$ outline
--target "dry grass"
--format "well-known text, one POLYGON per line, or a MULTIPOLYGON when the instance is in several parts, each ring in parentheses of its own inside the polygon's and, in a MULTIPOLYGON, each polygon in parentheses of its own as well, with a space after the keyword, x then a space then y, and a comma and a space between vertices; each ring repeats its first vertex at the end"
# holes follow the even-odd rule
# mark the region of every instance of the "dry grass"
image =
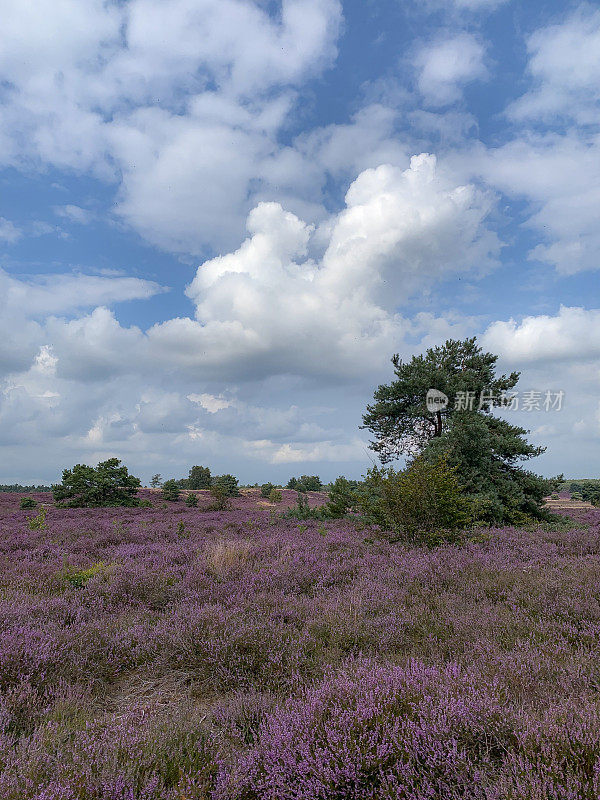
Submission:
POLYGON ((246 565, 251 560, 252 544, 247 540, 221 540, 207 545, 204 552, 206 563, 210 571, 217 575, 225 575, 246 565))

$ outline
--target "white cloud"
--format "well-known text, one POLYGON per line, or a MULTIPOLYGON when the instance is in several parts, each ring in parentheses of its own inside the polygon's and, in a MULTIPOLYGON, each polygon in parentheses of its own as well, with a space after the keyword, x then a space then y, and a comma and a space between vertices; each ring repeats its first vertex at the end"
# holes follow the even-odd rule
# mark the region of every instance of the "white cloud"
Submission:
POLYGON ((418 89, 429 104, 435 106, 444 106, 462 99, 462 86, 472 81, 486 79, 487 71, 484 63, 485 49, 483 45, 473 34, 462 33, 451 38, 441 39, 424 46, 417 52, 414 63, 418 73, 418 89))
POLYGON ((249 237, 236 252, 204 262, 187 292, 197 306, 197 322, 177 320, 153 328, 148 334, 155 346, 164 346, 165 337, 188 342, 187 353, 196 340, 196 352, 211 353, 210 360, 231 361, 235 368, 265 375, 275 372, 350 376, 363 367, 376 365, 405 325, 396 309, 414 293, 430 286, 433 281, 489 263, 498 250, 498 239, 485 228, 485 219, 491 208, 491 198, 470 186, 453 186, 431 156, 414 157, 408 170, 387 166, 364 171, 348 189, 345 209, 331 221, 328 245, 321 261, 315 262, 306 256, 313 229, 275 203, 262 203, 248 217, 249 237))
POLYGON ((201 394, 191 394, 187 396, 190 401, 197 403, 203 408, 210 413, 213 414, 224 409, 228 408, 232 405, 231 401, 227 400, 221 396, 215 396, 208 393, 201 394))
POLYGON ((528 40, 529 61, 528 70, 532 82, 531 89, 508 107, 507 113, 520 127, 513 141, 495 148, 472 148, 460 158, 465 174, 479 176, 511 197, 528 201, 530 215, 526 224, 537 233, 539 242, 529 252, 530 257, 553 265, 560 274, 571 275, 584 270, 597 270, 600 266, 600 234, 597 222, 597 209, 600 202, 600 138, 596 130, 600 117, 600 13, 584 5, 559 23, 539 29, 528 40))
POLYGON ((529 37, 527 44, 529 55, 528 69, 534 84, 531 90, 509 107, 509 114, 516 120, 530 119, 551 121, 556 117, 571 117, 579 123, 597 123, 600 117, 597 103, 600 98, 600 11, 593 11, 589 8, 582 7, 562 22, 538 30, 529 37))
POLYGON ((588 476, 597 462, 597 451, 600 438, 600 419, 598 415, 598 399, 600 392, 600 310, 577 307, 561 307, 556 315, 525 316, 520 323, 514 320, 493 322, 479 339, 485 348, 500 355, 499 365, 502 370, 521 370, 521 378, 517 387, 522 399, 526 391, 539 392, 540 411, 531 411, 505 412, 510 421, 532 431, 531 438, 536 444, 549 445, 548 452, 535 462, 535 468, 548 474, 564 472, 573 477, 588 476), (547 391, 551 392, 551 398, 555 399, 558 392, 563 392, 561 405, 544 410, 543 400, 547 391))
MULTIPOLYGON (((271 15, 261 0, 132 0, 125 4, 107 4, 97 0, 34 0, 29 4, 5 4, 0 31, 0 98, 2 121, 0 128, 0 163, 18 166, 32 163, 93 172, 98 177, 121 184, 117 213, 152 243, 177 251, 200 254, 208 247, 230 248, 243 231, 243 221, 253 203, 252 195, 265 188, 284 198, 307 171, 307 162, 278 145, 276 136, 295 101, 294 87, 330 64, 334 58, 342 8, 337 0, 283 0, 279 15, 271 15)), ((307 188, 309 204, 319 199, 320 177, 307 188)), ((66 206, 65 213, 74 219, 75 208, 66 206)))
POLYGON ((94 213, 87 209, 74 205, 69 204, 62 206, 55 206, 54 210, 57 215, 62 218, 81 225, 86 225, 93 221, 95 217, 94 213))
POLYGON ((526 317, 519 323, 512 319, 507 321, 497 321, 488 328, 482 340, 483 345, 493 352, 498 352, 513 362, 524 363, 544 361, 556 364, 560 361, 578 362, 580 361, 593 362, 600 359, 600 309, 586 309, 579 307, 562 307, 556 316, 543 315, 526 317))
POLYGON ((264 442, 263 449, 270 450, 269 459, 273 464, 288 464, 318 462, 335 462, 366 461, 368 457, 367 443, 355 436, 349 444, 337 444, 327 441, 311 446, 300 446, 296 443, 286 444, 274 448, 271 442, 264 442))
POLYGON ((19 240, 23 235, 21 230, 12 222, 4 217, 0 217, 0 242, 5 242, 11 244, 19 240))
POLYGON ((506 0, 451 0, 458 9, 466 9, 474 11, 485 10, 491 10, 508 1, 506 0))
POLYGON ((106 277, 77 274, 65 275, 37 276, 27 279, 14 278, 0 269, 0 306, 4 313, 21 313, 25 317, 36 317, 75 311, 88 307, 131 300, 148 298, 165 290, 155 282, 129 277, 106 277))

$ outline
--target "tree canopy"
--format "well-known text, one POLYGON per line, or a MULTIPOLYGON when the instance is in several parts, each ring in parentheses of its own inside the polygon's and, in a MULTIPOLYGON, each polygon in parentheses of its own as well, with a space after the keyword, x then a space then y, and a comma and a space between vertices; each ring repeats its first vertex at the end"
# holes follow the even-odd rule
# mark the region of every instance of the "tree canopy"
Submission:
POLYGON ((474 337, 463 341, 449 340, 442 346, 428 349, 424 355, 415 356, 405 364, 396 353, 392 358, 396 379, 390 384, 380 385, 374 394, 375 402, 367 407, 363 427, 369 429, 375 438, 371 445, 384 464, 404 454, 418 455, 430 439, 441 436, 448 428, 452 417, 461 401, 472 404, 481 413, 489 413, 492 407, 502 405, 508 392, 515 386, 519 378, 518 371, 496 377, 496 364, 498 356, 482 351, 474 337), (449 405, 432 413, 427 408, 426 399, 429 389, 435 389, 447 395, 449 405))
POLYGON ((212 485, 210 468, 196 465, 190 469, 187 481, 187 488, 194 490, 209 489, 212 485))
POLYGON ((546 448, 533 446, 525 439, 528 431, 492 414, 494 408, 503 406, 519 378, 519 372, 496 376, 497 356, 483 351, 474 338, 461 341, 448 340, 443 346, 428 349, 425 355, 415 356, 405 364, 395 355, 392 360, 397 378, 391 384, 379 386, 363 418, 364 426, 375 436, 371 446, 384 464, 404 454, 433 461, 443 458, 456 470, 464 495, 471 498, 476 518, 497 523, 517 523, 546 515, 542 505, 543 499, 555 485, 518 465, 541 454, 546 448), (444 393, 449 400, 446 406, 428 410, 426 402, 427 393, 431 388, 444 393))
POLYGON ((139 479, 129 474, 128 469, 116 458, 112 458, 98 464, 96 468, 82 464, 77 464, 71 469, 64 469, 62 476, 62 483, 53 485, 52 490, 55 501, 74 507, 131 506, 139 505, 139 501, 136 495, 141 483, 139 479))

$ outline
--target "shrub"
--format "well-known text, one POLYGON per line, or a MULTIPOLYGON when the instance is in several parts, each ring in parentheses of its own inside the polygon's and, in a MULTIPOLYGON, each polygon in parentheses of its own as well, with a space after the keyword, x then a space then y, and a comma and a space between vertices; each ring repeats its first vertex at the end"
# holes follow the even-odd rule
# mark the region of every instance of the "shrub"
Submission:
POLYGON ((87 568, 80 568, 66 564, 61 571, 60 576, 63 580, 75 588, 83 588, 90 579, 104 570, 106 566, 103 562, 98 562, 87 568))
POLYGON ((319 508, 310 508, 306 495, 302 492, 298 491, 297 496, 297 504, 284 512, 283 517, 300 520, 315 519, 323 519, 323 511, 319 508))
POLYGON ((46 510, 42 507, 38 515, 34 517, 28 517, 28 527, 32 530, 43 530, 47 528, 46 517, 46 510))
POLYGON ((36 508, 37 504, 34 498, 30 497, 23 497, 20 502, 20 509, 31 509, 36 508))
POLYGON ((196 495, 192 493, 188 493, 186 497, 185 502, 188 507, 197 507, 198 505, 198 499, 196 495))
POLYGON ((330 487, 328 501, 323 507, 323 513, 330 518, 340 518, 346 515, 352 508, 356 501, 356 490, 348 480, 344 477, 340 475, 330 487))
POLYGON ((224 475, 218 476, 213 479, 213 488, 219 486, 223 489, 227 497, 236 497, 240 495, 238 488, 238 479, 228 473, 224 475))
POLYGON ((431 546, 456 538, 456 532, 467 525, 471 519, 471 507, 461 490, 455 468, 449 466, 443 457, 434 462, 418 456, 406 469, 401 471, 373 468, 368 472, 362 494, 357 496, 358 503, 368 518, 384 529, 392 531, 396 538, 413 543, 431 546))
POLYGON ((216 484, 211 488, 210 492, 215 501, 211 506, 211 510, 225 510, 231 507, 230 496, 228 495, 226 487, 220 484, 216 484))
POLYGON ((175 502, 179 500, 181 489, 176 480, 170 479, 165 481, 162 488, 162 496, 165 501, 170 502, 175 502))
POLYGON ((270 494, 274 487, 272 483, 266 483, 261 486, 261 496, 264 498, 269 498, 270 494))
POLYGON ((268 498, 271 503, 280 503, 282 500, 282 492, 279 490, 273 487, 269 493, 268 498))
POLYGON ((96 468, 81 464, 77 464, 71 469, 64 469, 62 479, 62 484, 55 484, 52 488, 54 499, 57 503, 72 507, 138 506, 139 502, 136 493, 141 484, 139 479, 129 474, 127 468, 116 458, 112 458, 98 464, 96 468))

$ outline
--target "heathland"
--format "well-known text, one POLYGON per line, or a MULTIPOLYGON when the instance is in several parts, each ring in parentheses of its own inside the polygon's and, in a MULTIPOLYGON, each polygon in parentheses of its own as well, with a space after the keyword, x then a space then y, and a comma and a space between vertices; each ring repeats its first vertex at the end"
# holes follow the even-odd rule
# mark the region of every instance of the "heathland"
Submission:
POLYGON ((600 786, 600 511, 580 510, 573 522, 473 530, 467 542, 428 549, 390 542, 377 531, 350 520, 292 520, 279 515, 297 496, 286 490, 279 506, 266 502, 256 490, 234 500, 230 510, 206 511, 211 497, 200 492, 198 507, 162 502, 159 493, 144 493, 153 507, 85 509, 55 509, 48 494, 35 497, 46 509, 19 510, 19 495, 0 495, 0 797, 4 800, 188 800, 203 798, 251 800, 383 798, 408 800, 598 798, 600 786))

